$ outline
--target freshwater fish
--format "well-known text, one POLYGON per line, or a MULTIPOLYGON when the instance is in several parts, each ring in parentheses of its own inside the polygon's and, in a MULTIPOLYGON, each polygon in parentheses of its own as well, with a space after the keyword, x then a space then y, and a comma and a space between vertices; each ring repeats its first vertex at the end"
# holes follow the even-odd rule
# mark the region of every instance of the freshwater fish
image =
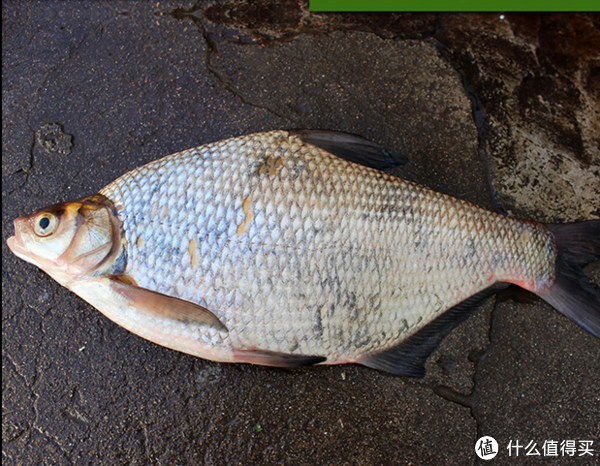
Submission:
POLYGON ((474 303, 507 284, 515 284, 536 294, 600 339, 600 302, 597 289, 586 283, 580 267, 600 258, 600 220, 561 225, 549 225, 510 218, 380 171, 401 161, 401 157, 359 137, 342 133, 298 130, 266 132, 228 139, 173 154, 132 170, 89 197, 45 208, 15 220, 15 235, 7 240, 12 253, 35 265, 125 329, 160 345, 209 360, 286 367, 303 365, 357 363, 396 375, 422 377, 425 361, 447 332, 465 317, 474 303))

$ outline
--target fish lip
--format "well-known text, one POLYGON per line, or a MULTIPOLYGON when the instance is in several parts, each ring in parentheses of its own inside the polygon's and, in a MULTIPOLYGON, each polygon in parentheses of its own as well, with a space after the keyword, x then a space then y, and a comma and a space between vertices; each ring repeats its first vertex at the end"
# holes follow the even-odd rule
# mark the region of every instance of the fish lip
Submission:
POLYGON ((35 259, 30 251, 28 250, 23 242, 23 239, 20 231, 22 223, 27 221, 27 218, 23 217, 19 217, 13 221, 14 226, 15 234, 7 239, 6 243, 9 248, 14 255, 25 261, 33 264, 40 267, 40 264, 35 259))
POLYGON ((6 240, 6 244, 14 255, 21 259, 34 264, 38 265, 31 255, 27 250, 23 244, 20 238, 16 235, 10 237, 6 240))
POLYGON ((22 242, 20 237, 15 234, 14 236, 9 237, 6 241, 7 245, 13 254, 20 256, 24 254, 25 252, 25 248, 22 242))

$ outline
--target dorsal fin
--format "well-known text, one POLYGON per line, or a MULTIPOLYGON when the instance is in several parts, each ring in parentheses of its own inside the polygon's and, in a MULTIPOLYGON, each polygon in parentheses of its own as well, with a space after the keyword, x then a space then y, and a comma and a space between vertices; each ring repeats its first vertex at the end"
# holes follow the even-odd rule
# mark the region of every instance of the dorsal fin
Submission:
POLYGON ((383 351, 370 354, 358 362, 363 365, 396 375, 422 378, 425 374, 424 365, 427 359, 437 348, 446 335, 453 329, 465 320, 480 303, 508 285, 500 283, 474 295, 450 309, 398 345, 383 351))
POLYGON ((288 133, 292 136, 298 136, 303 142, 313 145, 347 161, 373 168, 382 170, 404 164, 409 160, 400 154, 388 151, 381 146, 359 136, 341 132, 320 130, 293 130, 288 133))

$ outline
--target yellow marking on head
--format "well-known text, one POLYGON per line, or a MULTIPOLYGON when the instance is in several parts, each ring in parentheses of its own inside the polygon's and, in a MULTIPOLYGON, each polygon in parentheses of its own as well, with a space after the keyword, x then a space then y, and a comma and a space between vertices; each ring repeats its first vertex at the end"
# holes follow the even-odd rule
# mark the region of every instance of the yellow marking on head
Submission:
POLYGON ((76 216, 82 206, 82 203, 78 202, 68 202, 70 203, 65 203, 65 213, 69 215, 70 216, 76 216))
POLYGON ((139 235, 136 241, 136 244, 138 248, 142 249, 144 245, 144 239, 140 236, 139 235))
POLYGON ((200 256, 197 249, 197 243, 195 239, 191 239, 189 243, 188 249, 190 256, 190 260, 192 268, 196 268, 199 265, 200 261, 200 256))
POLYGON ((254 218, 254 214, 252 208, 252 197, 248 196, 244 201, 242 206, 245 216, 244 220, 242 222, 238 227, 237 231, 237 235, 240 236, 246 233, 247 226, 251 224, 254 218))

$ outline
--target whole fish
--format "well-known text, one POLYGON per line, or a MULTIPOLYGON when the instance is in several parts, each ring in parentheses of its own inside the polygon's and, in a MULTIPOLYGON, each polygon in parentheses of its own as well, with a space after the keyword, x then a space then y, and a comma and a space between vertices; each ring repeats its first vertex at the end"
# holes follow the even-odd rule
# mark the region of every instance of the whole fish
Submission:
POLYGON ((564 225, 550 225, 508 218, 378 170, 399 162, 401 158, 359 137, 327 131, 272 131, 216 142, 164 157, 123 175, 91 197, 49 207, 15 220, 15 236, 8 239, 9 248, 19 257, 35 265, 126 329, 158 344, 210 360, 280 366, 357 363, 399 375, 423 376, 426 357, 436 348, 445 333, 463 319, 474 302, 510 282, 531 291, 600 338, 600 302, 596 289, 583 282, 582 265, 600 258, 600 220, 564 225))

